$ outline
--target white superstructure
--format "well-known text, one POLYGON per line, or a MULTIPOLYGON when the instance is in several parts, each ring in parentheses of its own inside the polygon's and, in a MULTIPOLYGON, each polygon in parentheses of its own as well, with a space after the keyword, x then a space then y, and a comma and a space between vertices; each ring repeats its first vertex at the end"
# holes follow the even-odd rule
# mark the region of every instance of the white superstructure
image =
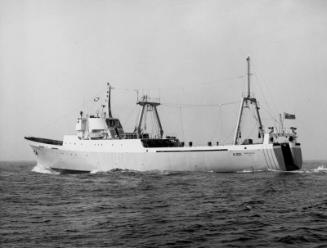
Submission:
POLYGON ((248 96, 243 97, 233 145, 223 145, 193 146, 189 143, 187 147, 175 137, 163 137, 163 131, 157 109, 158 103, 145 96, 138 103, 142 108, 138 124, 134 131, 130 133, 125 132, 119 120, 112 117, 110 102, 111 87, 108 83, 108 116, 104 113, 96 115, 83 116, 83 112, 81 112, 76 124, 76 135, 65 135, 62 141, 31 137, 26 137, 36 156, 39 164, 52 169, 80 172, 97 171, 107 171, 113 169, 126 169, 144 171, 152 170, 232 172, 246 170, 282 170, 286 171, 300 169, 302 165, 301 145, 297 141, 296 129, 292 128, 288 133, 284 129, 278 131, 270 127, 265 132, 262 124, 256 99, 250 96, 250 82, 249 57, 248 60, 248 96), (244 107, 248 108, 253 106, 257 115, 259 140, 255 142, 251 138, 243 139, 241 133, 241 126, 244 107), (152 137, 143 128, 145 112, 151 109, 155 117, 158 132, 156 136, 152 137))

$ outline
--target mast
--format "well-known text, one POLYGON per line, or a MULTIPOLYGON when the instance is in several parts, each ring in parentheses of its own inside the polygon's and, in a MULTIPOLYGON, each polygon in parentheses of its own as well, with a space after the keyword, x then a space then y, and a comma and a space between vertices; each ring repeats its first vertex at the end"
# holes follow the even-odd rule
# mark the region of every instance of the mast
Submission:
POLYGON ((243 111, 245 103, 245 98, 242 98, 242 102, 241 102, 239 115, 236 129, 235 134, 234 141, 234 145, 237 145, 239 137, 240 139, 241 137, 240 126, 243 113, 243 111))
POLYGON ((107 83, 108 89, 107 93, 108 101, 108 114, 109 118, 112 118, 111 105, 111 91, 112 87, 109 82, 107 83))
POLYGON ((250 57, 246 57, 247 63, 247 96, 242 98, 238 120, 234 139, 234 145, 238 145, 239 139, 241 139, 241 129, 240 131, 241 126, 243 111, 244 108, 248 107, 248 101, 251 105, 252 103, 255 105, 255 109, 258 119, 259 138, 263 138, 264 134, 264 132, 260 114, 259 111, 260 107, 258 105, 256 98, 252 97, 251 98, 250 83, 251 72, 250 69, 250 57))
POLYGON ((250 68, 250 57, 247 57, 247 75, 248 89, 247 98, 250 98, 250 75, 251 77, 250 68))
POLYGON ((162 126, 157 109, 157 105, 158 106, 161 104, 159 102, 155 101, 150 101, 152 100, 147 98, 149 97, 146 95, 144 95, 141 100, 140 100, 136 103, 142 107, 141 113, 138 124, 135 130, 139 138, 143 137, 142 136, 142 132, 141 128, 144 121, 145 123, 146 115, 146 111, 151 108, 154 112, 154 115, 156 119, 159 130, 159 137, 162 138, 164 133, 162 126))

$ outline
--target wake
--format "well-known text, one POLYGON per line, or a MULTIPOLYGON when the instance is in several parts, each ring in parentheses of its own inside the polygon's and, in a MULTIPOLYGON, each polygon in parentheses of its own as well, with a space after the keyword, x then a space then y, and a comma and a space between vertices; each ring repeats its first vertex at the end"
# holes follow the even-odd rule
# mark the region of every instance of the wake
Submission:
POLYGON ((45 166, 41 164, 37 163, 31 171, 34 172, 44 174, 50 174, 59 175, 60 173, 53 170, 52 169, 45 166))

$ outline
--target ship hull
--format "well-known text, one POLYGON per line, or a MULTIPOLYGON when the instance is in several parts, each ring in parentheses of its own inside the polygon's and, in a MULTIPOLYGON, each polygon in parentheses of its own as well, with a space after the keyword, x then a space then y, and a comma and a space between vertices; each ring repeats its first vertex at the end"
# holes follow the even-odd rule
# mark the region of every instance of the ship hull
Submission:
POLYGON ((203 171, 226 172, 271 170, 280 170, 284 171, 297 170, 302 167, 302 161, 301 148, 299 144, 292 146, 286 143, 284 149, 282 144, 266 144, 248 145, 214 146, 155 148, 139 149, 124 151, 119 150, 99 149, 95 150, 81 149, 37 142, 30 142, 31 147, 36 155, 38 164, 50 169, 81 172, 102 171, 107 171, 115 169, 124 169, 142 171, 203 171))

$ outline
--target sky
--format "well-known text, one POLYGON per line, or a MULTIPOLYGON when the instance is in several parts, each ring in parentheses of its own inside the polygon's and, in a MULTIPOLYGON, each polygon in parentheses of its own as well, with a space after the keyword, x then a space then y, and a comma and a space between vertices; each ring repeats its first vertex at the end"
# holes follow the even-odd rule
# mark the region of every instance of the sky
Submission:
POLYGON ((95 112, 105 97, 106 81, 113 85, 112 99, 113 115, 120 118, 125 130, 130 131, 134 128, 137 112, 135 88, 154 97, 160 97, 159 112, 166 135, 176 135, 186 142, 191 140, 196 144, 204 144, 208 141, 232 142, 241 96, 246 92, 246 57, 251 56, 251 88, 260 103, 265 128, 272 125, 280 112, 296 113, 296 120, 286 124, 298 127, 299 142, 301 142, 304 159, 327 159, 327 134, 325 130, 327 122, 327 1, 291 0, 164 0, 116 0, 76 0, 66 1, 28 0, 0 0, 0 160, 34 160, 33 153, 22 137, 31 136, 60 139, 66 134, 73 134, 79 111, 95 112), (100 97, 99 104, 92 101, 96 97, 100 97))

